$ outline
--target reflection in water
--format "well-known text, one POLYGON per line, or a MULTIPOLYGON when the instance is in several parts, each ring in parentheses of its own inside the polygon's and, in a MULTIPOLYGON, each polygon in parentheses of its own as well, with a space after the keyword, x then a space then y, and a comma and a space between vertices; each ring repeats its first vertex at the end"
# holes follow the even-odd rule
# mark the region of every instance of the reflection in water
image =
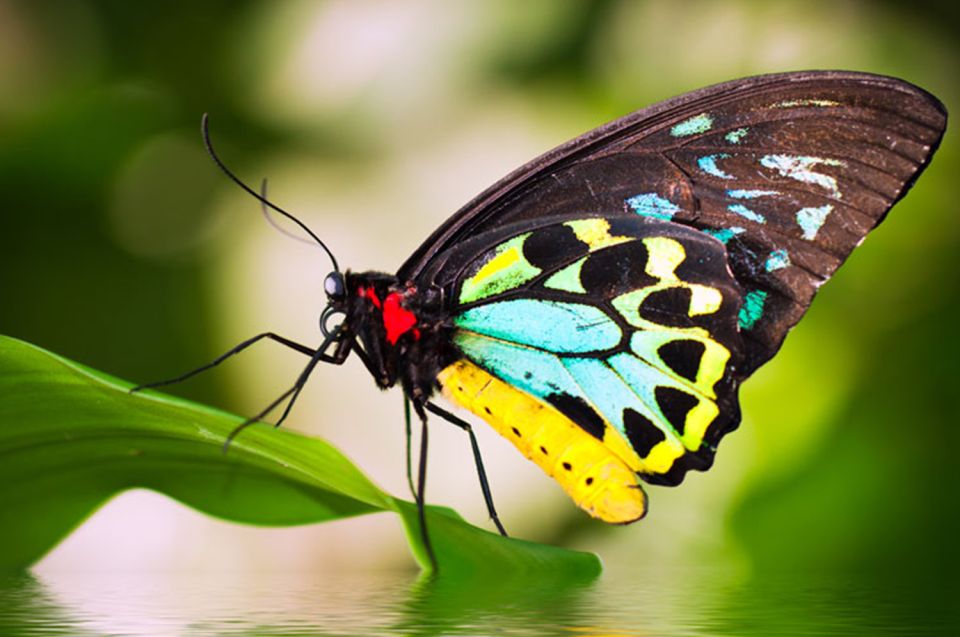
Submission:
POLYGON ((432 580, 423 580, 414 585, 403 605, 402 620, 395 628, 397 635, 482 635, 486 634, 535 635, 568 634, 570 628, 585 625, 588 621, 595 582, 591 580, 553 580, 531 577, 506 576, 500 579, 477 579, 459 580, 440 577, 432 580))
POLYGON ((17 577, 7 577, 0 580, 0 634, 13 636, 20 635, 73 635, 80 637, 86 634, 73 616, 55 601, 44 585, 28 574, 17 577))
POLYGON ((648 576, 629 580, 608 578, 595 582, 571 582, 508 578, 498 581, 417 580, 408 574, 224 575, 214 578, 187 573, 147 574, 56 574, 0 580, 0 635, 104 635, 157 637, 187 635, 523 635, 581 637, 597 635, 921 635, 950 634, 943 608, 936 608, 927 594, 871 584, 871 580, 761 580, 740 583, 718 574, 692 573, 688 577, 672 578, 673 588, 648 576))

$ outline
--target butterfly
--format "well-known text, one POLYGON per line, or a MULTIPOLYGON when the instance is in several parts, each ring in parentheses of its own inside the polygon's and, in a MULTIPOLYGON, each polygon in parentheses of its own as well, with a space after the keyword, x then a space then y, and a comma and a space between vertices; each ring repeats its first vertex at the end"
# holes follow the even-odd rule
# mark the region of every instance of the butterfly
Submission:
POLYGON ((436 402, 437 394, 488 423, 553 478, 581 509, 607 523, 627 524, 645 516, 648 506, 642 483, 678 486, 688 471, 709 469, 721 439, 739 425, 738 387, 775 354, 818 290, 912 185, 931 158, 944 133, 947 111, 934 96, 901 80, 864 73, 815 71, 756 76, 708 87, 635 112, 585 134, 524 165, 476 197, 435 230, 395 273, 341 271, 331 251, 309 228, 234 177, 213 151, 204 119, 204 137, 213 158, 228 175, 272 210, 291 218, 326 251, 334 265, 324 284, 328 304, 321 319, 324 342, 316 349, 272 333, 256 335, 193 375, 267 337, 311 358, 293 387, 235 433, 287 401, 280 423, 318 363, 340 364, 356 354, 382 389, 400 385, 407 401, 408 479, 420 511, 423 537, 432 558, 424 515, 428 415, 437 416, 468 432, 489 514, 502 534, 472 425, 436 402), (413 483, 410 460, 410 406, 422 425, 417 485, 413 483))

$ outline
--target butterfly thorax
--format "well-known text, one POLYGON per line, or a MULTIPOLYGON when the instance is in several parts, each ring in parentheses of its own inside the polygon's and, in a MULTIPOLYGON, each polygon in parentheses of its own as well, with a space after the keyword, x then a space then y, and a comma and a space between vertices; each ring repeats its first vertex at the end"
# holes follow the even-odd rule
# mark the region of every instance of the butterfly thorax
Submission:
POLYGON ((415 402, 425 401, 435 390, 436 378, 446 358, 443 343, 449 343, 448 327, 436 303, 431 303, 429 297, 411 284, 401 283, 395 276, 378 272, 348 273, 346 277, 346 296, 343 309, 345 315, 344 326, 358 342, 368 360, 370 370, 379 387, 388 388, 400 382, 405 392, 415 402))

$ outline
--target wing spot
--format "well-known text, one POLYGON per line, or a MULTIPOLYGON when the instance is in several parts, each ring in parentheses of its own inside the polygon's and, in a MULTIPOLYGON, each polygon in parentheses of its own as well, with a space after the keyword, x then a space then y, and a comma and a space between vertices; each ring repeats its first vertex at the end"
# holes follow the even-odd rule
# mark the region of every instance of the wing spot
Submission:
POLYGON ((588 252, 589 246, 578 238, 573 229, 564 224, 558 224, 539 229, 533 232, 523 243, 523 255, 530 264, 542 270, 550 269, 574 255, 583 255, 588 252))
POLYGON ((706 347, 702 342, 690 339, 670 341, 659 347, 657 351, 662 361, 679 376, 692 382, 696 382, 701 363, 706 347))
POLYGON ((543 454, 548 455, 548 450, 543 446, 539 446, 540 450, 543 454))
POLYGON ((572 465, 568 462, 563 462, 562 464, 563 468, 567 471, 569 471, 572 469, 572 465))
POLYGON ((753 329, 757 322, 763 317, 764 311, 764 307, 768 294, 766 290, 755 289, 748 292, 743 298, 743 302, 738 317, 738 322, 740 327, 745 330, 753 329))
POLYGON ((608 298, 633 290, 654 285, 658 280, 646 271, 649 255, 647 247, 641 241, 633 241, 599 251, 588 256, 582 266, 580 276, 581 285, 590 294, 608 298))
POLYGON ((683 436, 688 412, 700 403, 696 397, 672 387, 656 387, 655 397, 658 407, 679 436, 683 436))
POLYGON ((658 428, 644 415, 631 408, 626 408, 623 412, 623 420, 628 439, 631 445, 641 458, 647 457, 654 446, 666 439, 664 432, 658 428))
POLYGON ((489 407, 485 406, 484 405, 484 410, 488 415, 492 415, 492 412, 489 407))
POLYGON ((670 134, 674 137, 684 137, 703 133, 710 130, 714 123, 713 117, 707 112, 705 112, 685 120, 673 126, 670 130, 670 134))
POLYGON ((546 401, 574 422, 583 430, 595 438, 602 441, 606 427, 604 419, 597 411, 580 396, 574 396, 564 393, 557 393, 546 396, 546 401))
POLYGON ((587 477, 585 481, 585 484, 588 486, 592 485, 593 481, 594 483, 594 478, 592 477, 587 477))
POLYGON ((689 327, 693 326, 690 316, 690 310, 692 298, 692 291, 686 287, 671 287, 658 290, 646 296, 638 307, 638 313, 642 319, 667 327, 689 327))
POLYGON ((512 427, 512 432, 518 437, 522 437, 521 433, 516 427, 512 427))

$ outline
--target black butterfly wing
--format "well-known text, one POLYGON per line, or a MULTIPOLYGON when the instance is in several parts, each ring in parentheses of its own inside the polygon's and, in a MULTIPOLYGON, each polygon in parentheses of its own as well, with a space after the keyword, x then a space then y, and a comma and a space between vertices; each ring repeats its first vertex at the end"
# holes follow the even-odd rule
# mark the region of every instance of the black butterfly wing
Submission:
POLYGON ((748 78, 703 89, 636 112, 588 133, 532 161, 478 196, 437 229, 397 272, 401 279, 429 285, 425 270, 449 248, 471 237, 509 223, 559 215, 639 215, 688 225, 711 234, 726 243, 731 267, 745 294, 739 320, 747 351, 739 374, 744 378, 774 354, 788 331, 804 313, 816 291, 917 178, 940 141, 946 122, 946 110, 935 97, 901 80, 868 74, 830 71, 789 73, 748 78))

